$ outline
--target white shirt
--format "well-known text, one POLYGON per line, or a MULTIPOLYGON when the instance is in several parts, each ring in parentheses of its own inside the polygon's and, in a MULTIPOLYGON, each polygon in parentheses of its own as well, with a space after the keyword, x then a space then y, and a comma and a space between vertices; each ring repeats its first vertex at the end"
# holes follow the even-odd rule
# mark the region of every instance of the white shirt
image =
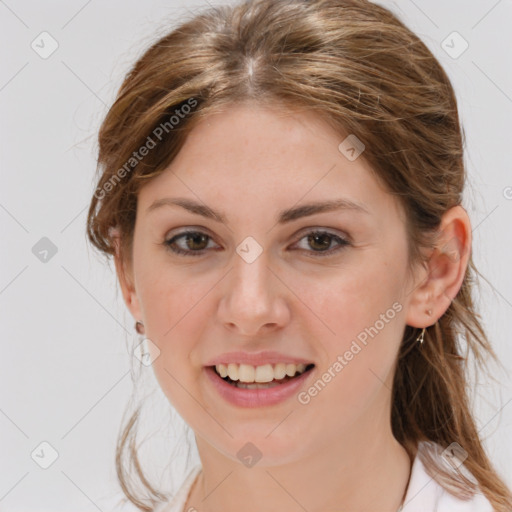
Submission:
MULTIPOLYGON (((419 457, 416 455, 411 469, 411 473, 402 512, 493 512, 491 504, 483 494, 475 494, 470 500, 464 501, 454 496, 427 474, 424 466, 419 457)), ((154 512, 189 512, 184 509, 186 501, 193 484, 201 469, 201 465, 196 465, 188 474, 179 490, 169 502, 161 504, 155 508, 154 512)), ((419 443, 418 450, 424 449, 424 443, 419 443)))

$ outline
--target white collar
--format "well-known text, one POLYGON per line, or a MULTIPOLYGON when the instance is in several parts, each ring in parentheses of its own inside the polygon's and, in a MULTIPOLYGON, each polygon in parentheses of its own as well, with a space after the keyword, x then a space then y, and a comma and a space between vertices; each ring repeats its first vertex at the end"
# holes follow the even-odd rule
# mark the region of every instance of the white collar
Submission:
MULTIPOLYGON (((431 443, 420 442, 418 446, 418 452, 415 457, 412 467, 411 474, 402 512, 493 512, 491 504, 483 494, 476 493, 472 499, 465 501, 451 494, 427 473, 424 465, 419 456, 420 451, 426 449, 430 449, 431 443)), ((438 445, 434 445, 437 449, 437 455, 442 449, 438 445)), ((461 469, 467 471, 467 468, 461 469)))

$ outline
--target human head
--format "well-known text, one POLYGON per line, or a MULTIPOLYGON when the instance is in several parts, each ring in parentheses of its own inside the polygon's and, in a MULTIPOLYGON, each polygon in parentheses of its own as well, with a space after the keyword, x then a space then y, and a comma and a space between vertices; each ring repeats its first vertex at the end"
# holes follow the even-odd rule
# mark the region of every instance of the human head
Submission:
MULTIPOLYGON (((292 1, 280 2, 262 1, 211 10, 186 23, 154 44, 137 62, 123 84, 101 128, 99 163, 103 170, 89 212, 88 234, 93 245, 107 254, 116 255, 120 268, 133 269, 133 246, 139 196, 145 185, 151 186, 178 157, 190 133, 238 105, 253 103, 270 110, 278 105, 288 112, 313 114, 341 136, 354 135, 366 146, 360 160, 395 200, 403 213, 407 268, 411 271, 420 267, 436 242, 443 215, 461 203, 464 181, 462 138, 455 96, 447 76, 426 46, 386 9, 365 1, 326 0, 314 2, 292 1)), ((480 345, 489 348, 477 335, 481 330, 471 305, 470 282, 474 268, 470 254, 462 254, 467 270, 454 295, 445 297, 446 303, 437 324, 427 330, 424 352, 419 353, 414 343, 422 319, 405 328, 400 344, 393 384, 392 426, 395 437, 412 452, 418 440, 431 439, 446 445, 458 439, 471 456, 473 473, 485 483, 490 471, 471 420, 464 393, 464 369, 461 364, 456 335, 458 327, 466 329, 468 344, 478 358, 480 345), (446 429, 440 433, 436 427, 438 421, 445 421, 446 429)))

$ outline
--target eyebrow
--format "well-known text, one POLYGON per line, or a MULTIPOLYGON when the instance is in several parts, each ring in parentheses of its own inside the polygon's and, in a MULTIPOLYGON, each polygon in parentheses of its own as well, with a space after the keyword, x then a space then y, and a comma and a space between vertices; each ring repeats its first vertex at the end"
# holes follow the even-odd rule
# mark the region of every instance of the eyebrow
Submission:
MULTIPOLYGON (((336 199, 319 202, 311 202, 304 205, 283 210, 278 215, 276 221, 279 224, 285 224, 297 220, 301 218, 319 213, 333 211, 348 210, 360 213, 370 214, 367 208, 361 204, 345 198, 336 199)), ((227 219, 224 213, 216 211, 205 205, 190 199, 184 198, 166 198, 155 200, 147 209, 145 214, 147 214, 163 206, 179 206, 190 212, 227 225, 227 219)))

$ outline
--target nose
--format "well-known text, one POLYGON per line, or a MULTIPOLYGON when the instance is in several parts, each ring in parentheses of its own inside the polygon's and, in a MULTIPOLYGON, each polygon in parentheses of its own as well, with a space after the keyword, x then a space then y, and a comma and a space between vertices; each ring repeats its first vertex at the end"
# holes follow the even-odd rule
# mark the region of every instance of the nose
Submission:
POLYGON ((264 251, 255 261, 249 263, 237 255, 234 259, 234 265, 224 281, 221 300, 218 313, 221 323, 228 329, 240 336, 256 336, 260 334, 267 334, 271 331, 280 329, 289 321, 290 315, 289 308, 286 301, 286 287, 270 266, 264 251))

